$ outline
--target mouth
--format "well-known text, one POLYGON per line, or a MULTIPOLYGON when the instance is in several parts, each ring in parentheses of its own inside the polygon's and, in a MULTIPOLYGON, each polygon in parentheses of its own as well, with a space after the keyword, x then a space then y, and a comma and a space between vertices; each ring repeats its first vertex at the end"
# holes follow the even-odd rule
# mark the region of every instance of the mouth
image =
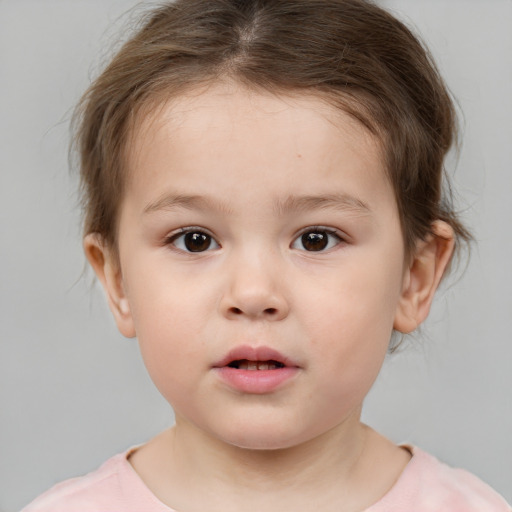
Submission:
POLYGON ((244 359, 240 359, 232 361, 226 365, 227 367, 242 370, 254 370, 258 371, 267 370, 274 370, 284 368, 285 364, 281 362, 274 360, 259 361, 255 361, 244 359))
POLYGON ((276 392, 300 373, 300 367, 296 363, 272 348, 261 346, 257 347, 245 346, 240 346, 230 351, 223 359, 216 363, 213 367, 219 379, 237 392, 248 394, 267 394, 276 392))
POLYGON ((256 371, 271 370, 276 370, 288 367, 299 367, 296 363, 280 353, 276 350, 265 346, 256 346, 242 345, 233 349, 228 353, 223 358, 213 365, 214 368, 228 368, 242 370, 252 370, 256 371))

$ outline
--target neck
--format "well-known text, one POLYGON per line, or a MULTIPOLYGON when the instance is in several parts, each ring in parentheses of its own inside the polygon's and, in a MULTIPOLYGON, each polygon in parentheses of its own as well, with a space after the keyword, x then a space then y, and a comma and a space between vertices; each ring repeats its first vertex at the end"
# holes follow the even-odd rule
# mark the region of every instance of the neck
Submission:
POLYGON ((163 502, 175 510, 193 512, 205 510, 226 512, 243 510, 249 512, 264 509, 269 512, 286 510, 309 511, 313 502, 318 510, 339 512, 363 510, 381 498, 392 486, 410 459, 404 452, 359 422, 359 411, 355 411, 344 423, 314 439, 293 447, 273 450, 251 450, 233 446, 206 433, 178 416, 175 427, 163 433, 134 453, 130 461, 150 490, 163 502))
POLYGON ((169 446, 172 446, 172 459, 179 464, 180 470, 194 479, 206 482, 216 481, 215 486, 235 487, 250 492, 268 492, 285 488, 291 489, 297 487, 301 489, 322 482, 328 483, 329 479, 343 480, 349 479, 361 458, 365 446, 368 430, 359 420, 359 412, 342 424, 316 438, 293 447, 269 450, 258 450, 241 448, 226 443, 198 429, 194 425, 179 419, 169 434, 169 446))

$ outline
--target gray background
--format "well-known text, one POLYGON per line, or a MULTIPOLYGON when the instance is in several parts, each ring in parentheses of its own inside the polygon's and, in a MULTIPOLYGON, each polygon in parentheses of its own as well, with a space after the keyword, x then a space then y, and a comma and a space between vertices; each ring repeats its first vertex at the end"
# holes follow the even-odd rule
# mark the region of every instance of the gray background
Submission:
MULTIPOLYGON (((0 512, 14 511, 59 480, 92 470, 108 457, 148 438, 172 422, 172 411, 153 388, 139 358, 136 341, 123 339, 116 331, 101 294, 88 272, 84 278, 75 178, 69 174, 67 162, 68 124, 71 108, 110 52, 120 30, 131 16, 121 16, 136 3, 130 0, 0 0, 0 213, 1 217, 0 368, 0 512)), ((407 441, 419 445, 452 465, 465 467, 480 476, 512 502, 512 374, 511 370, 512 284, 512 169, 512 2, 508 0, 389 0, 384 3, 413 25, 427 41, 464 113, 464 147, 458 163, 453 159, 454 179, 465 220, 474 227, 478 243, 463 279, 441 292, 429 322, 402 353, 389 358, 365 405, 364 420, 397 442, 407 441)))

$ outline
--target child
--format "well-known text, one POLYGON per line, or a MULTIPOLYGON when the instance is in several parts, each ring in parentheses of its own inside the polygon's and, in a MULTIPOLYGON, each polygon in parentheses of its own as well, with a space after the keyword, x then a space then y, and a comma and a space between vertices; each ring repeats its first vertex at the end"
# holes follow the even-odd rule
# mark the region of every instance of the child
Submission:
POLYGON ((449 266, 455 249, 470 236, 441 192, 443 161, 454 137, 454 115, 450 98, 428 55, 407 28, 380 8, 364 0, 179 0, 154 11, 139 32, 125 46, 87 92, 80 106, 78 136, 85 209, 85 253, 104 287, 119 330, 127 337, 137 336, 146 366, 155 384, 175 410, 176 425, 145 444, 109 460, 95 473, 60 484, 27 507, 25 511, 228 511, 232 510, 411 511, 509 511, 508 505, 494 491, 468 473, 448 468, 418 448, 395 445, 359 421, 363 401, 380 370, 393 331, 411 333, 427 317, 434 293, 449 266))

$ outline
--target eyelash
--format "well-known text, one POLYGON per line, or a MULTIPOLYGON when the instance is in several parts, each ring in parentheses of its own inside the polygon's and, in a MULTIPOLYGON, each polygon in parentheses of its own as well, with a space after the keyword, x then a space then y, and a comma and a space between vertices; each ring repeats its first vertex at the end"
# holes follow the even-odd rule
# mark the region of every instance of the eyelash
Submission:
MULTIPOLYGON (((170 235, 164 240, 165 245, 173 245, 176 249, 186 253, 199 253, 209 251, 212 244, 216 246, 214 249, 220 248, 220 244, 215 240, 213 236, 206 232, 204 229, 196 227, 189 227, 185 228, 182 228, 176 233, 170 235), (200 235, 206 238, 207 236, 207 244, 204 250, 191 250, 185 245, 187 241, 186 240, 186 235, 200 235), (177 242, 182 241, 183 247, 178 247, 177 242)), ((202 240, 197 240, 200 242, 202 240)))
POLYGON ((326 252, 332 249, 341 243, 345 242, 344 238, 338 231, 324 227, 320 226, 312 226, 303 230, 294 240, 291 245, 291 248, 298 249, 295 245, 302 242, 302 246, 305 242, 304 237, 309 234, 323 234, 327 235, 325 242, 326 242, 326 245, 318 250, 312 250, 302 249, 306 252, 326 252), (335 239, 335 243, 332 245, 332 239, 335 239))
MULTIPOLYGON (((171 245, 178 250, 187 253, 201 253, 220 248, 220 244, 215 240, 213 236, 201 228, 195 227, 182 228, 177 232, 165 238, 164 245, 171 245), (187 242, 192 243, 197 242, 196 250, 192 250, 190 246, 186 246, 187 242), (199 238, 186 240, 187 235, 199 235, 199 238), (183 246, 181 248, 178 243, 183 246)), ((338 231, 319 226, 312 226, 303 230, 292 242, 290 246, 293 249, 303 250, 306 252, 326 252, 345 241, 338 231), (326 235, 325 240, 322 236, 316 239, 312 238, 309 242, 314 243, 321 242, 318 249, 309 250, 303 245, 307 242, 306 235, 326 235), (297 246, 297 244, 302 244, 303 249, 297 246), (334 238, 335 243, 332 242, 334 238)))

